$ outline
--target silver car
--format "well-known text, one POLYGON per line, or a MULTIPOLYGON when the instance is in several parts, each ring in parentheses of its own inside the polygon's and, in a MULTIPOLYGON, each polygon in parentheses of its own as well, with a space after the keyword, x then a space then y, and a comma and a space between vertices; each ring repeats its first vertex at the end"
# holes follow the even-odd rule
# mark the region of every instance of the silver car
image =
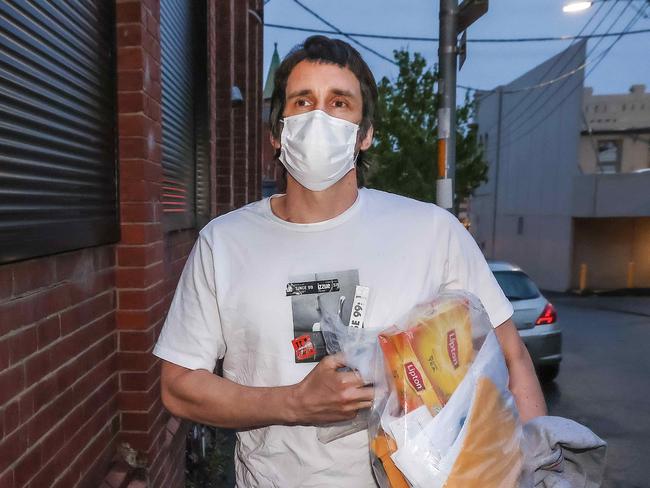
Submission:
POLYGON ((513 318, 520 335, 530 354, 541 381, 546 382, 551 381, 557 376, 561 359, 562 335, 555 308, 542 294, 536 285, 518 266, 503 261, 488 261, 490 268, 506 296, 512 304, 514 309, 514 314, 513 318))

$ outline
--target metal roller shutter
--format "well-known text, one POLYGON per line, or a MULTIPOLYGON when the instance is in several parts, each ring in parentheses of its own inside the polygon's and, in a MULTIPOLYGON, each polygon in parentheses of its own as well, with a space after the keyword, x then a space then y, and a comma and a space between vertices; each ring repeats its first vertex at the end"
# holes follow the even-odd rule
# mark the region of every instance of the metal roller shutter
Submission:
POLYGON ((167 231, 193 227, 196 223, 196 214, 208 212, 207 206, 209 190, 208 185, 209 178, 207 164, 207 106, 205 77, 207 72, 205 51, 207 47, 205 40, 205 2, 189 0, 161 0, 161 52, 163 140, 162 146, 163 182, 161 199, 164 215, 164 226, 167 231))
POLYGON ((0 263, 118 241, 119 235, 116 189, 114 47, 114 2, 71 2, 39 1, 0 1, 0 263))

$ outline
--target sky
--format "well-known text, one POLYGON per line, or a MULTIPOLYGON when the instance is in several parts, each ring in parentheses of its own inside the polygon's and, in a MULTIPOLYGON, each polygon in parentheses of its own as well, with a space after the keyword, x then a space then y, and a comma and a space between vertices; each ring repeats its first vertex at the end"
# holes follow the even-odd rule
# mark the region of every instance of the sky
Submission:
MULTIPOLYGON (((632 26, 633 30, 650 29, 650 4, 643 0, 605 0, 580 13, 568 14, 561 11, 565 0, 490 0, 489 11, 468 29, 468 52, 466 61, 458 75, 458 84, 484 89, 490 89, 510 82, 567 47, 571 41, 557 41, 526 43, 488 44, 471 43, 471 39, 490 38, 510 38, 576 35, 597 11, 583 33, 590 34, 600 22, 597 33, 622 31, 639 9, 645 6, 647 18, 641 18, 632 26)), ((299 0, 344 32, 353 32, 392 35, 438 37, 438 12, 439 0, 299 0)), ((632 84, 646 84, 646 92, 650 92, 650 32, 622 37, 596 67, 595 63, 617 37, 610 37, 602 40, 590 39, 587 47, 588 57, 586 86, 593 86, 595 94, 626 93, 632 84)), ((293 26, 332 30, 292 0, 265 0, 264 22, 293 26)), ((281 59, 294 46, 306 38, 309 33, 277 29, 266 26, 264 30, 264 70, 265 78, 276 41, 281 59)), ((431 65, 437 61, 437 43, 431 42, 388 40, 356 38, 391 59, 393 50, 403 48, 422 53, 431 65)), ((394 65, 355 45, 361 52, 378 80, 384 76, 394 79, 398 73, 394 65)))

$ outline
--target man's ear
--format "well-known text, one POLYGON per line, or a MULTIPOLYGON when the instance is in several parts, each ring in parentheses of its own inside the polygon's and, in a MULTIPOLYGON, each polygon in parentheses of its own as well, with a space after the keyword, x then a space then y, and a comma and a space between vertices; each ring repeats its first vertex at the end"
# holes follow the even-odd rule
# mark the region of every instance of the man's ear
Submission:
POLYGON ((374 131, 372 124, 367 130, 364 137, 363 138, 360 143, 359 150, 364 151, 368 150, 371 147, 374 131))
POLYGON ((280 141, 275 138, 272 133, 269 133, 269 139, 272 146, 275 150, 279 150, 281 146, 281 145, 280 141))

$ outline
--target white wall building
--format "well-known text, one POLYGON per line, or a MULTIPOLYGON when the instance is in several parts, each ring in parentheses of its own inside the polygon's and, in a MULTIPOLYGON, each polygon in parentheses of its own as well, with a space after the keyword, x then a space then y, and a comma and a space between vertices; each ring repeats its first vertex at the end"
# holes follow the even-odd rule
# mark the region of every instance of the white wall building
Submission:
POLYGON ((587 265, 587 287, 594 288, 650 287, 650 172, 634 172, 648 167, 648 142, 650 135, 649 103, 642 84, 634 86, 630 94, 601 96, 583 90, 585 43, 580 41, 508 84, 479 95, 477 116, 480 138, 484 145, 489 166, 489 181, 477 189, 470 203, 470 229, 488 258, 507 260, 521 265, 542 288, 560 291, 578 287, 580 265, 587 265))

